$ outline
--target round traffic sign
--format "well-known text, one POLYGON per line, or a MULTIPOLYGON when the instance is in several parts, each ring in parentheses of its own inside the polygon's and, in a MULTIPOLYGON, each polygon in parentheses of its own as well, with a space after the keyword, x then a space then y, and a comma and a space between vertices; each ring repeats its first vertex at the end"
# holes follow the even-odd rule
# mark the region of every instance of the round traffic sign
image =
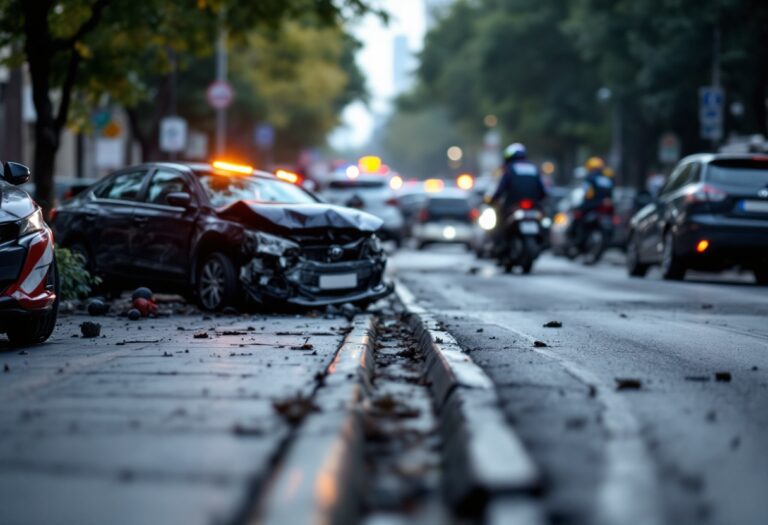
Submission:
POLYGON ((209 85, 206 92, 207 99, 210 106, 216 109, 223 109, 228 107, 232 103, 234 96, 234 92, 232 87, 226 80, 216 80, 209 85))

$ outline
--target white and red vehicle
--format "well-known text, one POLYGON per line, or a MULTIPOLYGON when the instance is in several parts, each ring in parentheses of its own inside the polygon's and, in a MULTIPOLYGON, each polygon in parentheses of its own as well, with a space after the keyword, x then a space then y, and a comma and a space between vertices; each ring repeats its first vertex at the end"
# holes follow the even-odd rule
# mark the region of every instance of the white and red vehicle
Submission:
POLYGON ((14 187, 28 181, 30 176, 29 169, 21 164, 5 162, 0 183, 0 332, 4 332, 13 345, 25 345, 43 342, 51 335, 55 326, 58 307, 58 278, 54 254, 53 234, 44 220, 42 210, 26 192, 14 187))

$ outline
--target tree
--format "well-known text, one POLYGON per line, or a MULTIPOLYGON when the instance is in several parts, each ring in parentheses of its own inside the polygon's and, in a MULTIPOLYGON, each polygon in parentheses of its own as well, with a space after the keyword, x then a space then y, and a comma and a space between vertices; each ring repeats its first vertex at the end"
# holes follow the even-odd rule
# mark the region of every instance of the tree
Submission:
POLYGON ((268 0, 257 2, 243 2, 232 0, 200 0, 196 3, 182 0, 0 0, 0 44, 20 51, 11 61, 25 60, 28 64, 32 83, 33 100, 36 111, 34 165, 37 197, 47 209, 53 198, 53 170, 63 128, 67 124, 74 94, 80 92, 93 98, 113 91, 113 81, 119 73, 128 82, 116 82, 122 88, 130 88, 121 95, 127 97, 143 88, 139 80, 149 64, 145 62, 147 52, 168 41, 181 42, 193 47, 202 33, 210 40, 216 34, 211 31, 185 33, 184 29, 191 25, 204 28, 223 23, 236 34, 262 24, 278 27, 285 19, 315 13, 321 20, 338 22, 348 17, 371 10, 368 0, 268 0), (99 59, 103 46, 98 44, 106 44, 106 49, 123 49, 123 62, 129 62, 134 66, 120 70, 99 59), (103 67, 91 67, 87 78, 82 77, 83 65, 91 61, 99 62, 103 67), (58 100, 58 106, 54 109, 54 94, 58 100), (141 41, 136 39, 137 34, 145 36, 141 41), (133 39, 135 46, 125 45, 133 39))

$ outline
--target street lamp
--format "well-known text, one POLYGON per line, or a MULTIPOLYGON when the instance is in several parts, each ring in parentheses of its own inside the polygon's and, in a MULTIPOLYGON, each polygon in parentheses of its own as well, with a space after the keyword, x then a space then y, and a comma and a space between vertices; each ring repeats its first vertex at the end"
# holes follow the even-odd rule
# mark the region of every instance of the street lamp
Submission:
POLYGON ((452 146, 448 148, 446 153, 448 158, 452 162, 458 162, 462 159, 463 155, 463 150, 458 146, 452 146))

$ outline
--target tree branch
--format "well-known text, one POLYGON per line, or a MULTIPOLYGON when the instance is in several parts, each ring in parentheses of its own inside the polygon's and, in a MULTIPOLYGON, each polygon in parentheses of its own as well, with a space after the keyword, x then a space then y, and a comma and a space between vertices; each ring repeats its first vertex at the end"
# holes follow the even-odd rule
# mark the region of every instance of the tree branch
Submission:
POLYGON ((96 0, 91 7, 91 15, 80 27, 73 35, 65 39, 57 39, 53 41, 53 48, 58 51, 68 49, 74 46, 76 42, 80 40, 87 34, 93 30, 98 24, 105 8, 109 5, 112 0, 96 0))

